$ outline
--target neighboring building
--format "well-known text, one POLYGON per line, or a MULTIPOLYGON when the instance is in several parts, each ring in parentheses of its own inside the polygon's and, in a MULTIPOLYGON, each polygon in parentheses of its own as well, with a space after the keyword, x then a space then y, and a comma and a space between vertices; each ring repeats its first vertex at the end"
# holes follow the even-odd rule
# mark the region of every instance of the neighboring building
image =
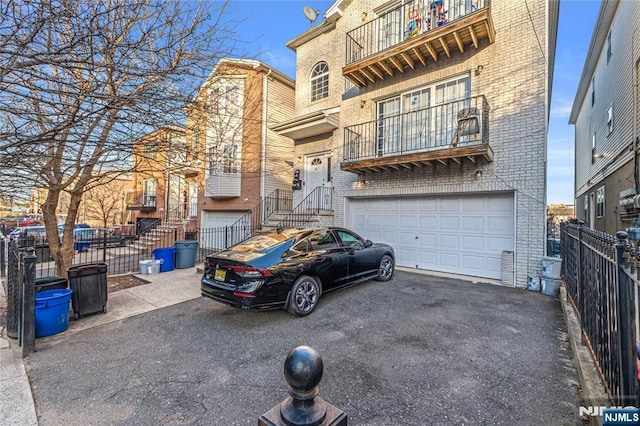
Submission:
POLYGON ((190 154, 187 144, 184 128, 176 126, 159 128, 134 142, 133 151, 133 190, 127 194, 126 203, 128 213, 123 222, 134 225, 138 234, 166 222, 188 226, 197 224, 198 180, 199 169, 197 163, 187 158, 190 154))
MULTIPOLYGON (((231 226, 260 206, 265 198, 278 191, 291 193, 293 154, 293 144, 291 140, 269 129, 269 124, 293 118, 294 110, 295 82, 284 74, 258 61, 226 58, 220 60, 200 89, 187 113, 187 134, 191 150, 198 153, 201 162, 200 189, 197 207, 199 214, 199 225, 202 230, 231 226)), ((207 244, 202 237, 201 244, 207 244)))
MULTIPOLYGON (((132 184, 132 174, 126 171, 113 169, 106 173, 102 177, 94 178, 90 185, 86 188, 80 203, 76 219, 76 223, 86 223, 94 227, 112 228, 123 223, 127 214, 125 200, 127 194, 131 192, 132 184)), ((48 192, 46 188, 35 188, 29 198, 29 211, 41 221, 42 213, 41 207, 45 200, 48 192)), ((64 223, 68 215, 70 196, 67 192, 62 192, 59 198, 56 213, 56 220, 59 225, 64 223)))
POLYGON ((556 204, 550 204, 547 209, 547 237, 558 237, 560 234, 560 224, 571 220, 575 218, 574 205, 556 204))
POLYGON ((294 170, 299 170, 300 181, 294 195, 294 204, 332 188, 333 224, 348 226, 368 238, 389 243, 395 248, 398 266, 463 275, 525 288, 528 273, 538 271, 545 251, 546 197, 545 179, 547 131, 559 3, 553 0, 386 1, 340 0, 333 3, 320 23, 286 44, 297 53, 295 118, 279 123, 273 129, 294 140, 294 170))
POLYGON ((602 3, 572 109, 569 122, 575 125, 575 196, 576 216, 589 227, 612 234, 634 225, 639 225, 640 207, 640 191, 638 159, 638 105, 640 96, 638 87, 640 48, 640 1, 602 1, 602 3))

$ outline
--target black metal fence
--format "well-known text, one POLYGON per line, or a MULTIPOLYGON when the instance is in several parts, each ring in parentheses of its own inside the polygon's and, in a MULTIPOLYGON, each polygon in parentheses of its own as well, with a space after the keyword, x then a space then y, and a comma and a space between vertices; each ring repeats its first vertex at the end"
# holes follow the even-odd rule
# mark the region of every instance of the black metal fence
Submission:
MULTIPOLYGON (((177 241, 192 240, 198 241, 198 247, 195 256, 195 264, 203 262, 206 256, 226 248, 243 240, 250 236, 253 230, 250 226, 245 227, 231 226, 203 229, 186 229, 182 227, 174 228, 159 226, 142 234, 116 238, 111 234, 104 234, 98 237, 83 241, 78 241, 74 243, 73 265, 89 263, 103 262, 108 265, 108 275, 122 275, 140 272, 140 261, 154 259, 154 250, 160 248, 173 247, 177 241)), ((17 247, 21 249, 31 247, 35 249, 36 261, 36 277, 58 276, 49 245, 42 236, 17 239, 17 247)), ((0 252, 0 263, 6 264, 9 253, 5 246, 0 252)))
POLYGON ((628 242, 626 232, 620 232, 615 236, 590 229, 580 224, 565 223, 561 225, 561 241, 562 273, 567 293, 575 308, 581 324, 583 344, 588 345, 612 403, 619 406, 636 406, 640 401, 637 360, 638 356, 638 290, 640 283, 640 253, 635 245, 628 242))

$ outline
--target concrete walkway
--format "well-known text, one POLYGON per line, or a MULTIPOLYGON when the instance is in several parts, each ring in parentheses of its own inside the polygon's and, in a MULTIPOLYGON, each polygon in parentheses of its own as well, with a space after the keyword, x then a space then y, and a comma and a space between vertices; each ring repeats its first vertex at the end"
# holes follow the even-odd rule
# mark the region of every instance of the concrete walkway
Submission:
MULTIPOLYGON (((150 283, 144 285, 122 290, 108 294, 107 313, 88 316, 77 321, 70 320, 67 331, 55 335, 36 339, 36 351, 65 340, 79 331, 120 320, 140 314, 200 297, 200 280, 202 265, 190 268, 178 269, 158 274, 135 275, 150 283)), ((18 425, 38 425, 32 393, 17 340, 9 338, 6 334, 4 321, 0 325, 0 418, 3 424, 18 425)), ((0 285, 0 313, 6 310, 6 296, 4 292, 4 285, 0 285)))

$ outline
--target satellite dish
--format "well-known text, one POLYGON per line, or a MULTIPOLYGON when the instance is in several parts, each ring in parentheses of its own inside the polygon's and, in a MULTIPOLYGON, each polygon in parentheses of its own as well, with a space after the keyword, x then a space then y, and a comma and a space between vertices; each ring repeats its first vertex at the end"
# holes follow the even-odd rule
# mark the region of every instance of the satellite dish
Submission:
POLYGON ((310 24, 313 24, 317 18, 318 14, 319 14, 319 10, 315 10, 315 11, 309 6, 304 6, 303 11, 306 17, 310 20, 310 24))

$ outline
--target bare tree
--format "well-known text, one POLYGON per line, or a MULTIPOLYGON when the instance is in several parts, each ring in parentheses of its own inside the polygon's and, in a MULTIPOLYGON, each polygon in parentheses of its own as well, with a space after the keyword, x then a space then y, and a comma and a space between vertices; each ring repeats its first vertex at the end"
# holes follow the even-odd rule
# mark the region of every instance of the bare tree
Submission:
POLYGON ((12 0, 0 2, 0 173, 7 191, 18 193, 38 187, 47 188, 47 197, 41 205, 49 242, 58 273, 64 273, 71 264, 73 253, 72 230, 84 192, 98 180, 117 169, 126 171, 133 141, 152 129, 184 121, 183 108, 192 97, 213 63, 233 50, 235 41, 231 22, 223 21, 227 1, 99 0, 12 0), (69 208, 62 242, 58 237, 55 214, 62 193, 69 194, 69 208))

